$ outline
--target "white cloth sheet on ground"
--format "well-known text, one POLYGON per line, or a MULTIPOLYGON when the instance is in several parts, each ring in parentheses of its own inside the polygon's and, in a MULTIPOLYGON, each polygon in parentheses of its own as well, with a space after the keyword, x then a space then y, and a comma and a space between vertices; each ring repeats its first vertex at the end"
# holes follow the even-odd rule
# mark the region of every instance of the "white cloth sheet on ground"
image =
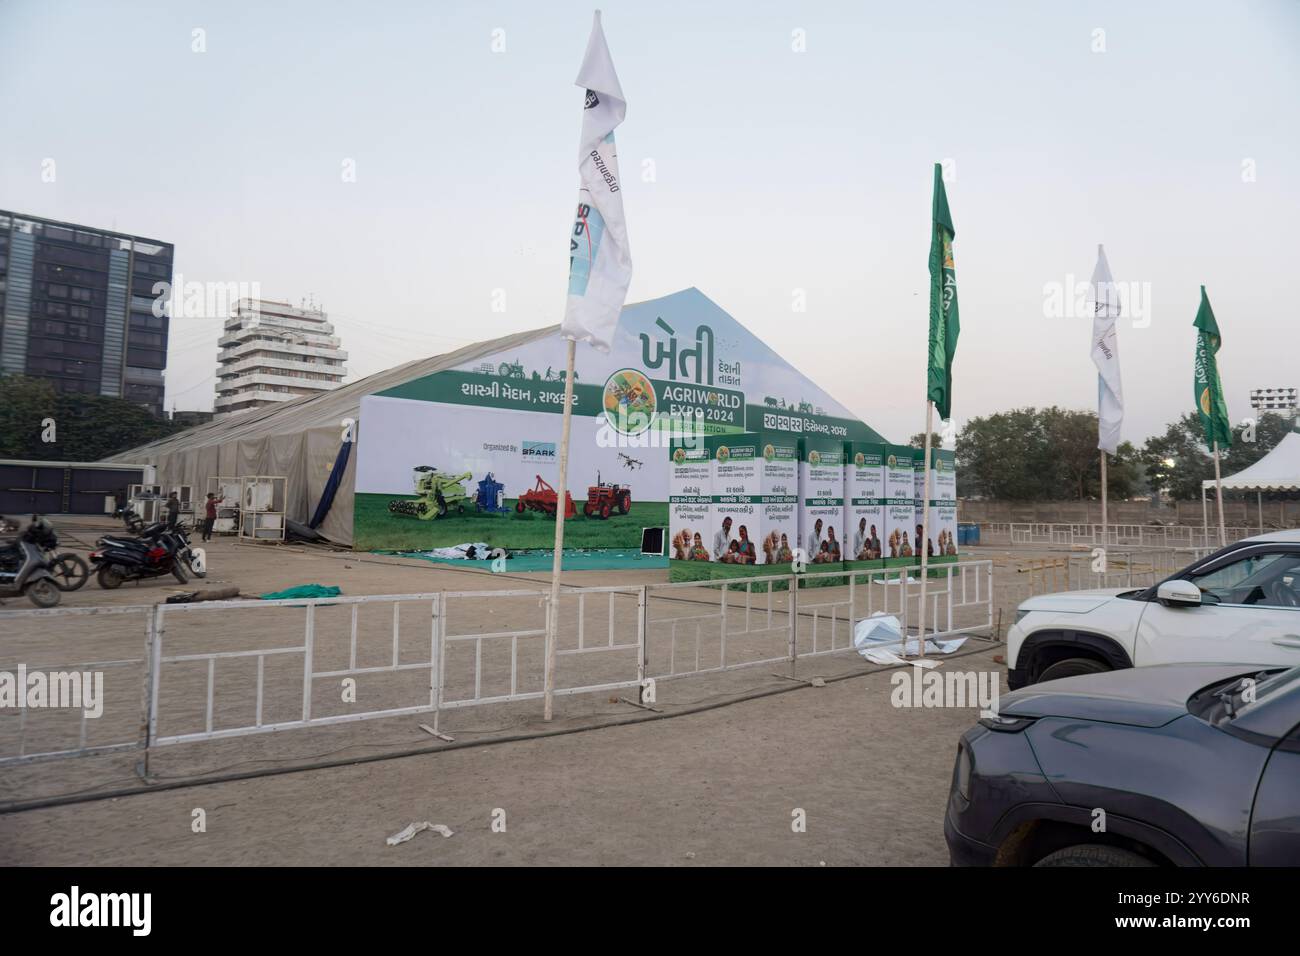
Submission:
MULTIPOLYGON (((886 664, 905 663, 902 655, 919 653, 918 638, 910 636, 904 641, 901 623, 896 616, 878 612, 871 616, 858 621, 854 628, 854 646, 862 656, 873 663, 886 664)), ((926 639, 925 653, 949 654, 960 648, 967 638, 962 637, 945 640, 926 639)))

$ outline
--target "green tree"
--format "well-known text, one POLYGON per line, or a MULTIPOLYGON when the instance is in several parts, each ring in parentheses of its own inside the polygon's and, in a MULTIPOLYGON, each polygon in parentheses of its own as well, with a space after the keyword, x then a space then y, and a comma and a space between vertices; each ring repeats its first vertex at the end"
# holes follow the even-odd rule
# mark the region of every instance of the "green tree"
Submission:
POLYGON ((1052 457, 1055 468, 1046 476, 1051 483, 1045 489, 1044 497, 1055 500, 1075 499, 1084 500, 1099 494, 1100 476, 1100 452, 1097 447, 1098 423, 1096 413, 1061 409, 1053 406, 1039 412, 1042 430, 1054 453, 1052 457))
MULTIPOLYGON (((956 454, 959 478, 965 494, 1009 500, 1086 500, 1100 498, 1100 458, 1097 417, 1094 412, 1070 410, 1054 406, 1042 409, 1029 407, 970 420, 957 437, 956 454)), ((1126 500, 1141 490, 1142 477, 1138 450, 1126 441, 1108 463, 1108 495, 1115 500, 1126 500)))
POLYGON ((1050 476, 1054 469, 1051 447, 1042 425, 1042 417, 1036 408, 1024 408, 970 419, 958 434, 956 444, 956 465, 963 493, 970 496, 1010 500, 1033 500, 1048 497, 1044 489, 1051 484, 1050 476))
POLYGON ((0 377, 0 458, 72 461, 92 461, 166 436, 184 429, 183 425, 154 417, 147 409, 130 401, 108 396, 58 392, 48 380, 11 375, 0 377))
POLYGON ((1293 427, 1290 418, 1272 412, 1266 412, 1260 415, 1254 426, 1253 435, 1248 425, 1244 424, 1234 429, 1233 445, 1222 454, 1222 466, 1230 472, 1239 471, 1257 462, 1273 450, 1293 427))
POLYGON ((57 427, 58 393, 49 381, 21 376, 0 376, 0 458, 50 460, 49 447, 42 442, 42 434, 47 428, 46 421, 52 419, 57 427))
POLYGON ((1168 425, 1163 435, 1152 436, 1146 442, 1140 457, 1149 483, 1153 489, 1177 500, 1191 500, 1199 497, 1202 481, 1214 477, 1213 459, 1204 445, 1199 417, 1196 412, 1189 412, 1168 425))
MULTIPOLYGON (((1151 486, 1177 500, 1194 500, 1200 498, 1202 481, 1214 479, 1213 457, 1205 443, 1199 417, 1196 412, 1189 412, 1169 425, 1164 434, 1147 439, 1140 458, 1151 486)), ((1290 428, 1289 419, 1274 413, 1264 413, 1255 425, 1254 441, 1245 441, 1243 435, 1234 436, 1234 446, 1221 452, 1221 472, 1226 475, 1243 469, 1263 458, 1280 442, 1290 428)))
MULTIPOLYGON (((914 448, 924 450, 925 435, 923 431, 912 436, 909 441, 909 445, 914 448)), ((932 449, 938 449, 942 447, 942 439, 940 434, 936 432, 931 432, 931 445, 932 449)))
MULTIPOLYGON (((1110 500, 1118 501, 1133 498, 1143 493, 1146 485, 1144 471, 1141 464, 1141 451, 1130 442, 1124 441, 1119 444, 1116 455, 1111 456, 1108 463, 1107 476, 1108 495, 1110 500)), ((1098 460, 1098 486, 1100 483, 1100 460, 1098 460)))

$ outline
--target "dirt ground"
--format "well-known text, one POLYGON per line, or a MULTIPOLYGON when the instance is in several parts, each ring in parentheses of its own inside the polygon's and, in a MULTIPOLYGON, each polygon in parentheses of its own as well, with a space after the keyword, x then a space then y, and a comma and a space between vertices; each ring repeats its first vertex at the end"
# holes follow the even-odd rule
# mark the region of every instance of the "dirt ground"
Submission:
MULTIPOLYGON (((878 672, 686 716, 562 736, 0 816, 0 864, 191 865, 528 865, 946 865, 942 823, 956 739, 976 718, 972 709, 906 710, 890 706, 887 674, 878 672), (426 832, 399 846, 387 847, 385 838, 417 820, 446 825, 454 834, 450 839, 426 832), (196 808, 206 811, 206 833, 191 832, 196 808), (805 833, 791 828, 798 810, 804 813, 805 833), (505 833, 493 830, 494 819, 504 820, 505 833)), ((943 666, 1000 671, 988 651, 943 666)))
MULTIPOLYGON (((581 732, 0 815, 0 864, 212 864, 446 863, 667 864, 944 864, 942 819, 957 736, 976 719, 974 709, 907 710, 889 705, 890 674, 850 654, 806 656, 850 639, 844 587, 799 591, 797 682, 784 662, 660 682, 655 714, 633 706, 635 688, 557 697, 555 721, 544 724, 537 699, 443 710, 438 727, 459 745, 562 729, 581 732), (451 840, 427 833, 391 849, 383 838, 422 819, 452 828, 451 840), (190 831, 195 808, 207 813, 207 833, 190 831), (790 827, 796 807, 806 812, 806 833, 790 827), (505 833, 490 828, 497 808, 504 811, 505 833)), ((485 573, 397 558, 308 548, 253 546, 219 538, 210 544, 206 588, 237 585, 250 595, 305 583, 338 584, 346 595, 542 589, 548 576, 485 573)), ((419 727, 432 721, 427 713, 152 748, 148 772, 152 784, 445 746, 419 727)), ((664 592, 651 600, 647 674, 662 676, 706 668, 722 654, 729 663, 783 656, 789 637, 788 595, 727 593, 726 646, 717 637, 720 592, 664 592)), ((107 709, 86 740, 132 739, 140 721, 145 617, 140 614, 0 622, 0 667, 105 661, 107 709)), ((581 612, 573 600, 561 614, 560 686, 635 679, 635 651, 617 649, 635 638, 636 586, 665 580, 665 572, 566 572, 565 584, 630 588, 614 596, 589 595, 581 612)), ((449 644, 444 702, 509 691, 511 640, 490 635, 544 626, 536 594, 447 604, 449 644)), ((403 602, 400 640, 392 639, 392 602, 362 609, 356 667, 409 665, 409 670, 359 677, 365 711, 420 703, 429 686, 430 606, 403 602)), ((302 643, 303 609, 167 613, 167 655, 291 648, 302 643)), ((142 787, 138 752, 0 768, 0 804, 142 787)), ((207 665, 177 662, 162 670, 158 735, 204 731, 207 665)), ((251 724, 254 658, 223 659, 214 671, 213 729, 251 724)), ((266 722, 302 716, 302 653, 265 659, 266 722)), ((185 588, 172 580, 106 591, 92 584, 64 597, 68 607, 148 605, 185 588)), ((349 667, 346 609, 319 608, 316 670, 349 667)), ((22 729, 28 752, 76 743, 76 723, 37 725, 34 718, 22 729)), ((974 637, 948 667, 1001 673, 1001 646, 974 637)), ((1021 555, 985 552, 994 559, 995 606, 1014 606, 1021 555)), ((541 688, 540 640, 517 639, 515 669, 519 691, 541 688)), ((108 526, 84 518, 62 527, 65 545, 89 544, 108 526)), ((333 682, 318 679, 311 695, 314 716, 341 712, 333 682)), ((0 716, 0 753, 14 753, 15 718, 0 716)), ((854 600, 858 617, 873 597, 869 587, 854 600)))

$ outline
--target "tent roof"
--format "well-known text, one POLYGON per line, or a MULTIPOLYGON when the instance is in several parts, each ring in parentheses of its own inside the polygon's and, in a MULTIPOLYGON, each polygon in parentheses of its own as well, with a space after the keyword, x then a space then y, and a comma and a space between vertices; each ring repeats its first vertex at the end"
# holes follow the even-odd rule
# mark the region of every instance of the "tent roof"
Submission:
POLYGON ((135 462, 156 460, 158 454, 240 440, 295 433, 322 427, 338 427, 345 418, 359 418, 361 397, 488 355, 515 347, 555 333, 560 326, 552 325, 466 346, 455 351, 406 363, 371 375, 335 389, 243 413, 223 417, 147 444, 123 451, 102 460, 110 462, 135 462))
MULTIPOLYGON (((1235 474, 1222 479, 1223 489, 1272 491, 1279 490, 1300 490, 1300 432, 1292 431, 1285 435, 1281 442, 1261 460, 1235 474)), ((1202 488, 1214 488, 1216 483, 1212 480, 1204 480, 1202 488)))

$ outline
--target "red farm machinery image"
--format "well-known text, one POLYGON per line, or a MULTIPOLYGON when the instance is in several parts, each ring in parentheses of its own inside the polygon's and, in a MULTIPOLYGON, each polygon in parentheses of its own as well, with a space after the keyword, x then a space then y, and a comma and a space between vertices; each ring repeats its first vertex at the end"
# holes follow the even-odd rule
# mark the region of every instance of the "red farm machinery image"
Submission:
MULTIPOLYGON (((538 511, 550 517, 556 516, 558 496, 554 488, 537 474, 535 487, 525 490, 517 499, 515 508, 517 513, 521 514, 528 510, 538 511)), ((574 517, 577 513, 571 495, 566 490, 565 499, 565 519, 574 517)))
MULTIPOLYGON (((609 483, 603 482, 598 471, 596 484, 587 488, 587 497, 582 507, 583 515, 589 518, 608 519, 612 514, 625 515, 631 511, 632 496, 630 487, 613 482, 609 483)), ((515 507, 516 512, 522 514, 527 511, 538 511, 550 517, 556 516, 557 494, 553 487, 537 474, 535 486, 519 495, 515 507)), ((572 518, 577 515, 571 494, 566 491, 565 518, 572 518)))

